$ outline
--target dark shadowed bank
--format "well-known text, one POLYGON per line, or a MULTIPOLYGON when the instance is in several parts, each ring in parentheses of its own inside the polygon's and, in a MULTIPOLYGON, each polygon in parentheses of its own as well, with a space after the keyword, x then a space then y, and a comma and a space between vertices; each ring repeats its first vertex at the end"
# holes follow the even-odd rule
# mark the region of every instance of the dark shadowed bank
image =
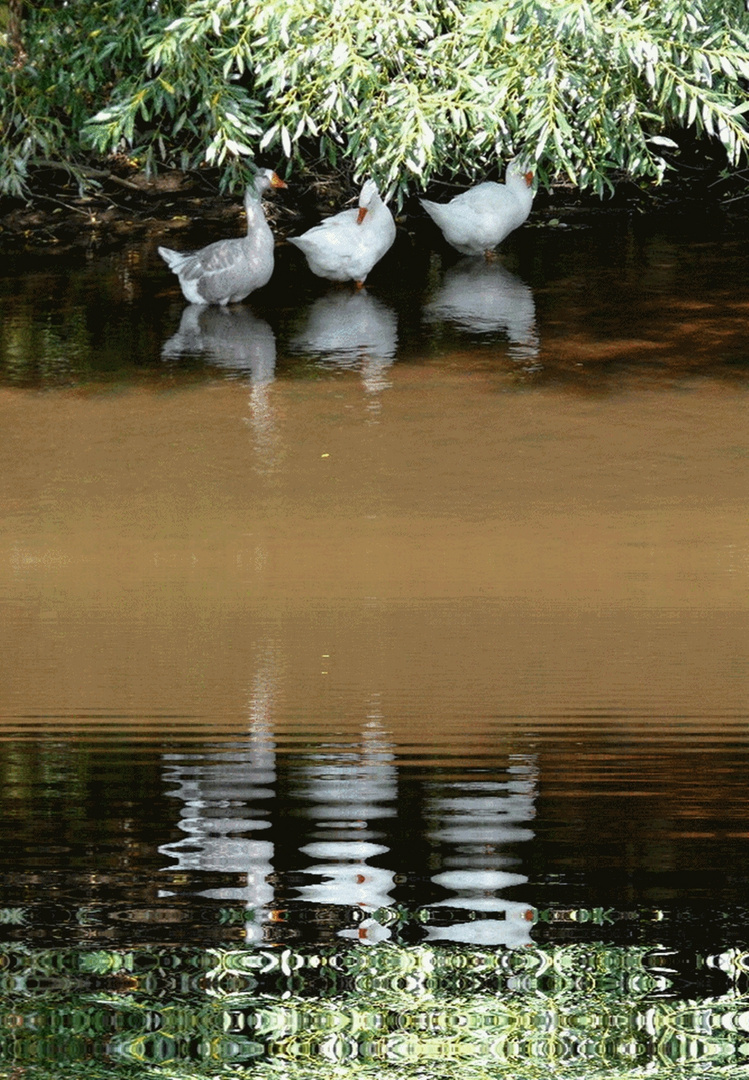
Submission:
MULTIPOLYGON (((218 238, 239 234, 245 229, 241 196, 220 191, 220 179, 216 171, 193 172, 169 171, 152 178, 116 159, 90 171, 96 186, 82 193, 77 182, 60 168, 37 169, 32 193, 26 198, 0 198, 0 252, 28 251, 52 255, 82 248, 115 248, 133 238, 150 235, 173 236, 178 247, 180 232, 199 222, 218 238)), ((637 184, 622 177, 611 194, 600 197, 566 182, 538 189, 528 226, 546 227, 610 218, 653 216, 694 221, 708 217, 725 222, 749 218, 749 168, 728 170, 720 157, 695 148, 691 162, 676 169, 660 184, 637 184)), ((290 176, 288 189, 265 200, 266 212, 275 233, 281 241, 355 201, 359 186, 342 170, 302 170, 290 176)), ((396 218, 400 229, 405 231, 417 242, 430 233, 430 225, 415 196, 407 198, 396 218)), ((435 182, 429 186, 430 196, 442 202, 472 184, 467 176, 451 182, 435 182)), ((486 178, 502 180, 499 168, 488 173, 486 178)))

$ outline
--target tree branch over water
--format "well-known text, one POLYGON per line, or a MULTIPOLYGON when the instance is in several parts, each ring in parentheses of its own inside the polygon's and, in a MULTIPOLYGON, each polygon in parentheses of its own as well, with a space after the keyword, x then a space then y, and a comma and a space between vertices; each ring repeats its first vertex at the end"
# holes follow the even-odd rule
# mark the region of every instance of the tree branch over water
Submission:
POLYGON ((562 182, 603 195, 623 179, 655 186, 680 167, 683 150, 699 145, 730 169, 739 166, 749 152, 746 88, 749 77, 749 15, 742 0, 363 0, 162 0, 83 0, 64 6, 30 5, 22 28, 19 0, 10 0, 3 47, 8 57, 0 72, 0 193, 22 195, 30 189, 35 159, 60 160, 74 170, 82 187, 91 181, 80 168, 117 153, 150 174, 167 169, 219 168, 224 190, 242 186, 255 159, 321 171, 341 169, 359 178, 370 175, 399 202, 437 179, 485 177, 516 152, 526 155, 545 184, 562 182))

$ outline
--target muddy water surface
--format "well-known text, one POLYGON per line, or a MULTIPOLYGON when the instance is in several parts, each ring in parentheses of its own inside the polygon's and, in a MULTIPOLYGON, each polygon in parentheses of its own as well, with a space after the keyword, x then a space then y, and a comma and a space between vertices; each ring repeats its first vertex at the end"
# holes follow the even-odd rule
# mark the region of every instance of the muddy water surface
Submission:
POLYGON ((286 660, 286 693, 302 701, 340 690, 394 694, 395 720, 402 708, 398 694, 438 700, 453 724, 443 685, 481 711, 563 713, 589 709, 732 712, 745 705, 747 590, 746 502, 747 416, 743 393, 710 384, 597 398, 552 391, 501 393, 481 378, 409 368, 394 371, 377 413, 357 379, 304 382, 280 380, 259 392, 233 380, 165 393, 151 390, 3 392, 1 481, 5 514, 0 533, 4 599, 3 654, 14 659, 0 691, 1 713, 182 712, 243 723, 248 677, 259 641, 272 637, 286 660))

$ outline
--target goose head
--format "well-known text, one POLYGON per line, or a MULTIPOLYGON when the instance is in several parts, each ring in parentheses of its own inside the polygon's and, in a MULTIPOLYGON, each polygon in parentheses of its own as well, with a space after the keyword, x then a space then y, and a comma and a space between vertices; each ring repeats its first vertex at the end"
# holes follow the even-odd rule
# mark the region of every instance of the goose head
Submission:
POLYGON ((358 209, 357 224, 361 224, 365 218, 368 212, 379 199, 379 192, 376 183, 371 179, 366 181, 361 190, 358 205, 358 209))
POLYGON ((248 187, 247 191, 248 195, 252 192, 253 197, 257 198, 270 189, 275 188, 287 188, 287 184, 272 170, 268 169, 259 169, 256 174, 253 183, 248 187))
POLYGON ((524 183, 526 187, 531 188, 534 178, 534 173, 521 158, 516 157, 508 163, 505 175, 505 184, 518 183, 524 183))

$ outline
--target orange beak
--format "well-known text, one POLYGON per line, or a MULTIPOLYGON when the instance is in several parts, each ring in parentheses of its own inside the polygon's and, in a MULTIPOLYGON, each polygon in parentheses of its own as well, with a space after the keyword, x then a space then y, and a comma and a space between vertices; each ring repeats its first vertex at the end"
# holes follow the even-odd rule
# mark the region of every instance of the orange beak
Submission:
POLYGON ((274 172, 272 175, 270 182, 273 188, 281 188, 285 189, 288 185, 274 172))
POLYGON ((524 174, 524 178, 527 186, 530 187, 532 184, 534 177, 533 172, 529 171, 524 174))
POLYGON ((368 211, 368 207, 359 207, 358 211, 357 220, 357 224, 361 225, 368 211))

